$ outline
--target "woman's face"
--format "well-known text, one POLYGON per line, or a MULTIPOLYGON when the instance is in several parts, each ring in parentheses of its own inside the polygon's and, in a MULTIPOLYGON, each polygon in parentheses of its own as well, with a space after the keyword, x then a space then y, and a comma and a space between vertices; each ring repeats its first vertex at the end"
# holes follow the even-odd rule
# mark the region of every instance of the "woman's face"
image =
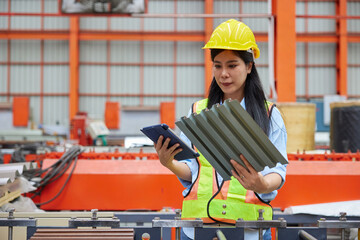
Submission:
POLYGON ((234 99, 240 101, 244 98, 244 93, 245 81, 247 76, 251 71, 252 63, 246 65, 244 61, 239 57, 233 51, 229 50, 225 50, 220 53, 214 58, 213 65, 213 73, 217 83, 225 95, 223 101, 229 98, 234 99))

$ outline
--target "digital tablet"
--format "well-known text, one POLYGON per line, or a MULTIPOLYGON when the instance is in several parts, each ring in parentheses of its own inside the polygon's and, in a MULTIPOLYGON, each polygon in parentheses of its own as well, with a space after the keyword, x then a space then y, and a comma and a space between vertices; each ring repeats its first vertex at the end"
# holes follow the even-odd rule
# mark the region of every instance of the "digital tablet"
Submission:
POLYGON ((169 147, 173 146, 174 144, 178 143, 181 145, 178 147, 184 149, 173 157, 177 160, 181 160, 195 158, 200 156, 199 153, 195 152, 192 148, 179 138, 173 130, 168 127, 168 125, 164 124, 158 124, 150 126, 140 129, 141 133, 142 132, 155 143, 156 143, 160 135, 164 136, 164 142, 167 138, 171 138, 169 145, 169 147))

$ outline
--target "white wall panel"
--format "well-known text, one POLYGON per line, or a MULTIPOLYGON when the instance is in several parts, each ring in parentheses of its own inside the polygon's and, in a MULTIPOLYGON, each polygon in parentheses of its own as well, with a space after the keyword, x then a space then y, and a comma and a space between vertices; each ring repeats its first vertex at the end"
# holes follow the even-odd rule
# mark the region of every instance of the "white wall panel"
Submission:
POLYGON ((7 70, 7 66, 5 65, 0 65, 0 92, 4 93, 7 92, 7 75, 8 77, 7 70))
POLYGON ((190 97, 184 97, 180 98, 177 98, 175 103, 176 105, 176 120, 177 120, 184 116, 188 116, 188 113, 191 108, 193 103, 201 99, 203 99, 203 97, 196 98, 190 97))
POLYGON ((0 1, 0 12, 7 12, 8 10, 8 1, 0 1))
MULTIPOLYGON (((296 32, 305 32, 305 22, 306 22, 304 18, 296 18, 296 32)), ((305 2, 298 2, 297 0, 296 5, 296 15, 305 15, 305 2)))
POLYGON ((139 18, 132 18, 124 17, 121 17, 117 18, 111 18, 110 21, 111 21, 110 24, 111 30, 122 31, 140 31, 141 29, 141 21, 143 21, 139 18))
POLYGON ((110 92, 113 94, 138 94, 140 91, 140 67, 138 66, 112 66, 110 75, 111 77, 111 85, 110 92))
POLYGON ((27 30, 31 29, 33 30, 37 30, 41 29, 41 17, 35 16, 14 16, 12 17, 11 18, 11 29, 16 30, 27 30))
POLYGON ((309 94, 312 95, 321 95, 336 94, 336 69, 334 68, 310 68, 309 71, 309 94))
POLYGON ((68 41, 56 40, 47 40, 45 41, 44 42, 44 62, 69 62, 69 46, 68 41))
POLYGON ((40 66, 35 66, 13 65, 15 66, 11 66, 10 71, 11 71, 10 78, 10 91, 13 93, 38 93, 40 90, 40 66))
POLYGON ((255 58, 255 63, 258 64, 268 64, 268 55, 269 57, 268 48, 268 43, 264 42, 257 42, 258 47, 260 50, 260 57, 256 59, 255 58))
MULTIPOLYGON (((147 31, 167 31, 174 30, 174 19, 172 18, 144 18, 144 29, 147 31)), ((158 0, 151 0, 153 1, 148 1, 148 13, 162 13, 173 14, 174 12, 174 1, 158 0)))
POLYGON ((43 102, 43 123, 47 125, 55 125, 58 123, 61 125, 68 125, 69 123, 69 104, 68 97, 52 96, 50 97, 44 97, 43 102))
POLYGON ((11 40, 11 61, 14 62, 39 62, 41 61, 40 40, 11 40))
POLYGON ((51 30, 68 30, 69 28, 69 18, 67 17, 44 17, 44 29, 51 30))
MULTIPOLYGON (((348 0, 347 5, 347 14, 350 16, 360 16, 360 2, 349 2, 348 0)), ((347 19, 347 28, 348 32, 355 32, 359 33, 360 31, 360 20, 353 19, 349 19, 348 21, 347 19)))
POLYGON ((144 67, 144 93, 151 94, 172 94, 174 89, 173 86, 173 68, 171 67, 153 67, 149 66, 151 67, 144 67))
MULTIPOLYGON (((308 5, 308 14, 311 15, 335 15, 336 13, 336 9, 335 2, 309 2, 308 5)), ((309 32, 332 32, 336 30, 336 21, 333 19, 309 19, 308 22, 308 28, 309 32)))
POLYGON ((140 98, 136 97, 110 97, 110 101, 120 102, 119 103, 121 104, 121 107, 126 106, 136 106, 140 105, 140 98))
POLYGON ((266 67, 257 67, 257 70, 262 84, 263 88, 264 91, 266 96, 269 95, 270 91, 269 74, 268 68, 266 67))
POLYGON ((204 85, 204 69, 205 68, 201 67, 185 66, 187 67, 177 67, 177 80, 176 84, 177 93, 180 94, 202 94, 205 92, 204 85))
POLYGON ((169 102, 175 100, 171 97, 144 97, 144 105, 147 106, 160 106, 160 103, 163 102, 169 102))
POLYGON ((110 62, 115 63, 136 63, 140 62, 140 42, 138 41, 111 41, 110 44, 110 49, 111 47, 110 54, 110 62))
POLYGON ((83 62, 106 62, 107 58, 107 52, 106 41, 81 41, 80 44, 80 61, 83 62))
POLYGON ((80 66, 79 76, 80 74, 79 91, 81 93, 106 93, 107 75, 107 70, 106 66, 96 66, 82 65, 83 66, 80 66))
POLYGON ((348 83, 347 90, 349 95, 360 95, 360 68, 358 67, 349 67, 348 70, 348 83))
MULTIPOLYGON (((177 13, 180 14, 195 14, 204 13, 204 1, 200 1, 196 0, 197 1, 178 0, 177 3, 177 13)), ((204 19, 198 18, 177 18, 177 30, 182 31, 199 31, 203 30, 204 26, 204 19)))
POLYGON ((160 42, 158 41, 154 42, 150 41, 146 41, 145 43, 144 41, 144 62, 147 63, 147 62, 154 63, 174 63, 173 50, 174 43, 172 42, 160 42))
MULTIPOLYGON (((10 1, 11 5, 11 10, 12 12, 31 13, 40 13, 41 11, 41 0, 12 0, 10 1)), ((4 1, 6 0, 1 0, 4 1)))
POLYGON ((56 65, 47 65, 49 66, 44 66, 44 81, 43 85, 45 94, 46 93, 68 93, 69 91, 69 68, 68 66, 56 65))
POLYGON ((308 46, 308 58, 309 64, 335 64, 336 62, 336 44, 334 43, 309 43, 308 46))
POLYGON ((88 113, 88 117, 91 119, 104 119, 104 114, 106 99, 106 97, 95 97, 93 96, 89 97, 85 96, 81 96, 79 99, 79 111, 83 111, 88 113))
POLYGON ((57 0, 44 0, 44 12, 47 13, 58 13, 59 11, 59 1, 57 0))
MULTIPOLYGON (((268 3, 265 1, 244 1, 242 8, 242 13, 251 14, 267 14, 268 8, 268 3)), ((251 28, 253 32, 268 32, 268 19, 266 18, 249 18, 245 19, 244 17, 243 22, 246 24, 251 28)))
POLYGON ((297 42, 296 45, 296 64, 305 64, 305 43, 301 42, 297 42))
POLYGON ((7 61, 8 49, 8 40, 1 39, 0 42, 0 61, 2 62, 7 61))
POLYGON ((177 43, 176 61, 179 63, 204 63, 204 51, 202 48, 204 44, 205 43, 199 42, 177 42, 176 45, 177 43))
POLYGON ((80 29, 83 30, 99 30, 106 31, 108 28, 108 22, 106 17, 81 17, 80 20, 80 29))
POLYGON ((305 95, 306 93, 306 89, 305 85, 306 79, 306 73, 305 68, 301 67, 297 67, 296 70, 296 95, 305 95))
POLYGON ((360 43, 349 43, 348 46, 348 64, 360 64, 360 43))
POLYGON ((30 103, 30 107, 29 120, 34 122, 35 124, 39 124, 40 122, 40 97, 36 96, 32 96, 29 98, 30 103))
POLYGON ((8 27, 8 18, 5 16, 0 16, 0 29, 7 29, 8 27))

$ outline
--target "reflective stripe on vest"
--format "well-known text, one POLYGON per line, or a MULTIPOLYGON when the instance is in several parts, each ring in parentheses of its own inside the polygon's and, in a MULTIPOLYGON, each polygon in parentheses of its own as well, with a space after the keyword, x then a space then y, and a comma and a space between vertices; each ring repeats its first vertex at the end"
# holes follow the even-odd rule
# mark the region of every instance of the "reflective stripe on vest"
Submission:
MULTIPOLYGON (((209 215, 214 219, 218 221, 233 223, 239 218, 253 221, 258 219, 258 209, 264 209, 263 216, 265 220, 272 220, 272 208, 268 205, 260 201, 255 195, 253 191, 246 190, 239 182, 239 181, 232 176, 230 181, 225 181, 220 192, 211 202, 209 208, 209 215)), ((198 176, 191 188, 190 191, 183 201, 182 212, 182 219, 190 219, 201 218, 206 223, 215 222, 209 218, 207 212, 207 206, 210 199, 218 190, 218 184, 215 170, 202 154, 198 151, 200 153, 199 162, 199 169, 198 176)), ((199 113, 207 107, 208 99, 203 99, 193 104, 193 112, 199 113)), ((273 103, 267 102, 267 109, 269 113, 273 103)))

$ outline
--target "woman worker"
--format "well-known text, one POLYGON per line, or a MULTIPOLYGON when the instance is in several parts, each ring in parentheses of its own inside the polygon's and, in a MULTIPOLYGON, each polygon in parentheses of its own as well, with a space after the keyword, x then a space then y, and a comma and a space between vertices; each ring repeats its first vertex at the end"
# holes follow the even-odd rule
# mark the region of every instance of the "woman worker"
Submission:
MULTIPOLYGON (((279 164, 272 168, 266 167, 263 171, 257 172, 241 154, 240 157, 248 168, 246 169, 234 160, 229 160, 236 171, 232 170, 232 179, 224 182, 222 178, 202 155, 197 159, 189 159, 181 161, 174 160, 174 156, 181 151, 176 143, 172 148, 168 146, 170 139, 165 139, 164 144, 162 135, 155 145, 161 164, 173 172, 185 187, 182 214, 183 219, 201 218, 205 223, 218 222, 234 223, 239 218, 246 220, 258 220, 258 209, 264 209, 264 220, 272 220, 272 208, 268 203, 276 197, 277 191, 285 183, 286 166, 279 164), (213 196, 216 191, 217 196, 213 196)), ((260 51, 257 45, 252 31, 247 25, 233 19, 220 24, 213 32, 208 43, 202 48, 211 50, 213 79, 209 91, 208 97, 193 104, 189 114, 195 112, 199 113, 206 108, 211 108, 213 104, 222 104, 227 98, 236 99, 262 129, 282 155, 287 159, 286 147, 287 135, 284 123, 280 113, 274 105, 267 101, 255 65, 254 59, 259 57, 260 51)), ((245 240, 258 239, 258 230, 245 229, 245 240)), ((191 228, 183 228, 181 239, 194 239, 194 230, 191 228)), ((270 229, 264 231, 264 239, 271 239, 270 229)), ((191 147, 191 141, 181 132, 181 136, 191 147)))

